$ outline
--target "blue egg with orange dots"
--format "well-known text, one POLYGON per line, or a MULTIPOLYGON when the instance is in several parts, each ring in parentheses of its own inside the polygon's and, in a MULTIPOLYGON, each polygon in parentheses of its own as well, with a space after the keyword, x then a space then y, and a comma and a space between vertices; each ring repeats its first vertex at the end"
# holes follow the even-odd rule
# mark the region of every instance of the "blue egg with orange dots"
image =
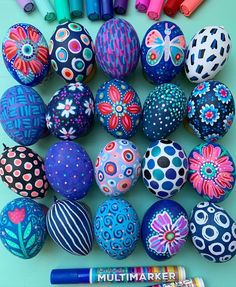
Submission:
POLYGON ((32 25, 24 23, 19 23, 12 26, 8 29, 7 33, 4 38, 2 46, 3 58, 6 66, 8 70, 14 78, 18 82, 23 85, 30 86, 34 86, 42 82, 49 72, 50 66, 49 51, 47 43, 43 35, 37 28, 32 25))
POLYGON ((99 206, 95 216, 94 224, 94 228, 95 236, 97 243, 102 250, 108 255, 114 259, 120 260, 128 257, 134 250, 137 244, 139 238, 140 232, 140 224, 138 216, 135 210, 130 203, 123 199, 113 198, 104 202, 99 206))
POLYGON ((95 60, 95 52, 93 41, 90 35, 86 29, 81 25, 77 23, 73 22, 65 22, 65 23, 58 25, 53 35, 50 40, 49 51, 51 58, 51 63, 52 67, 57 74, 62 77, 65 81, 69 83, 82 82, 87 82, 91 79, 95 72, 96 67, 95 60))
POLYGON ((186 51, 186 41, 183 33, 179 27, 175 23, 167 21, 162 21, 152 25, 148 30, 145 35, 141 47, 141 61, 144 74, 147 79, 151 82, 155 84, 160 84, 169 82, 183 69, 186 51))
POLYGON ((186 242, 189 231, 188 215, 184 208, 178 203, 174 201, 165 199, 155 203, 149 208, 144 216, 141 229, 141 239, 146 252, 154 260, 161 261, 169 259, 175 255, 179 252, 186 242))
POLYGON ((52 145, 47 152, 45 160, 45 169, 47 178, 50 184, 54 190, 62 195, 68 199, 77 200, 82 198, 86 196, 93 182, 94 176, 93 164, 89 156, 84 148, 80 145, 76 143, 68 141, 62 141, 52 145))
POLYGON ((29 259, 35 257, 39 253, 43 246, 46 238, 46 220, 44 212, 41 206, 33 200, 24 198, 18 198, 13 200, 6 205, 1 212, 0 217, 0 238, 4 246, 10 252, 14 255, 20 258, 25 259, 29 259))
POLYGON ((123 81, 117 79, 113 79, 103 84, 98 90, 95 103, 97 116, 99 120, 102 125, 109 133, 117 138, 127 139, 135 135, 141 120, 142 113, 142 109, 140 100, 138 95, 135 91, 130 85, 123 81))

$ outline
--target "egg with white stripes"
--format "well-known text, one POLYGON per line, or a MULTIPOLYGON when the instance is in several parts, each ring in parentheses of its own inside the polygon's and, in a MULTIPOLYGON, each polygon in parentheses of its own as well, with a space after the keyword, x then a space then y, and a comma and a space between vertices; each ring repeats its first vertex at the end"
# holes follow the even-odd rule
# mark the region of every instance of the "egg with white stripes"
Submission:
POLYGON ((88 254, 92 249, 93 239, 93 231, 91 217, 86 205, 75 201, 67 200, 56 200, 55 202, 48 211, 46 220, 48 233, 55 243, 62 247, 66 251, 74 255, 80 255, 84 256, 88 254))

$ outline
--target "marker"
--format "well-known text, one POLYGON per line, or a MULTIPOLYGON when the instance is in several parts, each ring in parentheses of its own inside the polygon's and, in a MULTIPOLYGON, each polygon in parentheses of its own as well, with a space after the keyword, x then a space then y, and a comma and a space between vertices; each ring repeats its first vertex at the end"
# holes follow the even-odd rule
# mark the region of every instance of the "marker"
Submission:
POLYGON ((56 11, 58 22, 61 24, 71 19, 70 13, 68 0, 54 0, 54 3, 56 11))
POLYGON ((130 283, 147 282, 151 283, 172 282, 176 282, 181 281, 186 279, 186 275, 185 268, 178 266, 169 266, 165 267, 121 267, 93 268, 71 269, 56 269, 51 271, 51 284, 88 284, 116 282, 123 283, 130 283))
POLYGON ((34 0, 35 3, 40 13, 43 17, 45 21, 51 22, 55 20, 56 20, 56 14, 49 0, 34 0))
POLYGON ((187 279, 182 281, 169 283, 162 283, 157 285, 149 286, 150 287, 205 287, 205 286, 204 282, 202 278, 194 278, 190 279, 187 279))
POLYGON ((94 21, 99 20, 100 16, 100 7, 99 0, 86 0, 86 6, 87 16, 89 20, 94 21))
POLYGON ((146 13, 150 3, 150 0, 136 0, 136 2, 135 6, 138 11, 142 13, 146 13))
POLYGON ((83 0, 69 0, 69 5, 71 17, 82 17, 83 15, 84 8, 83 5, 83 0))
POLYGON ((115 0, 114 5, 114 10, 116 14, 118 14, 122 15, 126 13, 128 4, 128 0, 115 0))
POLYGON ((166 15, 170 17, 174 17, 180 9, 180 7, 181 3, 185 0, 167 0, 166 4, 164 6, 164 11, 166 15))
POLYGON ((164 4, 164 0, 151 0, 148 8, 147 13, 148 17, 152 20, 158 20, 161 16, 162 11, 164 4))
POLYGON ((35 6, 33 1, 31 0, 16 0, 16 1, 20 7, 24 10, 24 12, 29 14, 30 13, 35 9, 35 6))
POLYGON ((105 21, 109 20, 109 19, 113 18, 114 14, 113 13, 113 0, 100 0, 100 4, 101 18, 105 21))
POLYGON ((196 11, 199 6, 203 3, 203 0, 186 0, 181 4, 180 9, 180 11, 185 15, 183 16, 187 16, 187 17, 191 15, 192 13, 196 11))

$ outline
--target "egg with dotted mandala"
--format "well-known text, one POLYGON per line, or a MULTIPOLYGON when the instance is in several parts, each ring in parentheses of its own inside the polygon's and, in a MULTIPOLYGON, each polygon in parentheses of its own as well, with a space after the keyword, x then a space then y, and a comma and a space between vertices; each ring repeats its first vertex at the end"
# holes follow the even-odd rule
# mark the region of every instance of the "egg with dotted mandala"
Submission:
POLYGON ((94 45, 91 37, 87 30, 81 25, 77 23, 73 22, 67 22, 62 24, 58 25, 50 41, 49 51, 51 58, 51 63, 52 67, 58 75, 62 77, 65 81, 71 83, 89 81, 92 77, 95 72, 95 60, 94 45))
POLYGON ((143 69, 144 74, 149 81, 158 85, 164 83, 170 82, 183 68, 184 64, 186 49, 186 43, 184 35, 180 28, 174 23, 167 21, 161 21, 154 24, 149 28, 144 37, 141 47, 141 61, 143 69))
POLYGON ((136 146, 130 141, 122 139, 118 139, 108 143, 101 151, 98 156, 96 160, 95 167, 95 177, 97 184, 100 189, 105 195, 112 196, 118 196, 123 194, 128 191, 131 187, 135 185, 140 175, 141 171, 141 157, 139 152, 136 146))
POLYGON ((89 156, 85 150, 82 146, 76 143, 68 141, 61 141, 51 146, 47 152, 45 162, 46 175, 50 184, 55 191, 59 193, 63 196, 69 199, 73 200, 77 200, 82 198, 86 196, 93 182, 94 174, 93 165, 89 156))
POLYGON ((107 131, 114 136, 118 138, 128 139, 136 134, 140 121, 141 121, 142 111, 141 103, 138 95, 132 87, 124 81, 113 79, 103 84, 98 90, 95 103, 97 116, 100 122, 107 131))
POLYGON ((90 89, 87 85, 79 83, 72 83, 65 86, 55 93, 49 103, 47 108, 46 119, 46 123, 47 127, 51 134, 63 140, 73 140, 83 136, 88 133, 91 128, 93 124, 94 118, 94 100, 93 95, 90 89))
POLYGON ((27 147, 21 146, 16 146, 11 148, 5 147, 4 151, 0 157, 0 174, 3 182, 14 192, 24 197, 37 198, 44 198, 49 187, 45 172, 45 168, 43 160, 40 156, 31 149, 27 147))
POLYGON ((161 199, 170 197, 174 195, 179 192, 187 180, 188 166, 188 160, 184 150, 179 144, 170 140, 159 140, 161 141, 154 142, 150 145, 145 154, 142 163, 142 172, 143 180, 145 185, 149 190, 151 192, 161 199))
POLYGON ((186 114, 187 102, 184 91, 181 88, 174 84, 163 84, 156 87, 149 95, 145 101, 143 108, 143 131, 145 135, 150 141, 154 141, 160 139, 168 137, 171 133, 175 131, 182 122, 186 114))

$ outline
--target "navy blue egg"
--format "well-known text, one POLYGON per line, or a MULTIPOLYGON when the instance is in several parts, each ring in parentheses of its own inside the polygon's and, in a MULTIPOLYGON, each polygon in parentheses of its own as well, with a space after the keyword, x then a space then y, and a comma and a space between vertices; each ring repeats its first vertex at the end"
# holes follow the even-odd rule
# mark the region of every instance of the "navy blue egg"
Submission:
POLYGON ((170 200, 162 200, 155 203, 149 208, 144 216, 142 224, 141 233, 141 237, 145 250, 150 257, 155 260, 160 261, 168 259, 177 254, 185 243, 189 232, 188 216, 184 208, 178 203, 174 201, 170 200))
POLYGON ((186 50, 186 43, 185 38, 182 31, 177 25, 172 22, 166 21, 162 21, 152 25, 148 30, 145 35, 141 47, 141 61, 144 74, 149 81, 155 84, 160 84, 169 82, 183 69, 184 65, 185 56, 186 50))
POLYGON ((202 256, 206 259, 212 262, 218 263, 222 263, 226 262, 230 260, 235 256, 236 252, 236 224, 233 220, 224 209, 217 205, 213 203, 206 202, 202 202, 195 206, 192 212, 190 220, 190 229, 191 237, 193 244, 202 256))
POLYGON ((194 89, 188 101, 188 117, 189 125, 193 131, 195 135, 196 135, 203 140, 209 142, 216 141, 224 136, 228 131, 232 125, 235 115, 235 105, 233 96, 231 92, 226 85, 220 82, 211 80, 198 84, 194 89))
POLYGON ((68 200, 56 200, 56 202, 52 205, 47 214, 46 220, 48 233, 54 241, 58 245, 68 252, 74 255, 80 255, 84 256, 88 254, 92 249, 93 239, 93 230, 92 226, 91 217, 87 207, 85 204, 74 201, 68 200))
POLYGON ((167 138, 171 133, 175 131, 182 122, 186 114, 187 99, 184 92, 181 88, 174 84, 163 84, 156 87, 149 95, 145 101, 143 108, 143 131, 146 137, 151 141, 155 141, 159 139, 167 138))

